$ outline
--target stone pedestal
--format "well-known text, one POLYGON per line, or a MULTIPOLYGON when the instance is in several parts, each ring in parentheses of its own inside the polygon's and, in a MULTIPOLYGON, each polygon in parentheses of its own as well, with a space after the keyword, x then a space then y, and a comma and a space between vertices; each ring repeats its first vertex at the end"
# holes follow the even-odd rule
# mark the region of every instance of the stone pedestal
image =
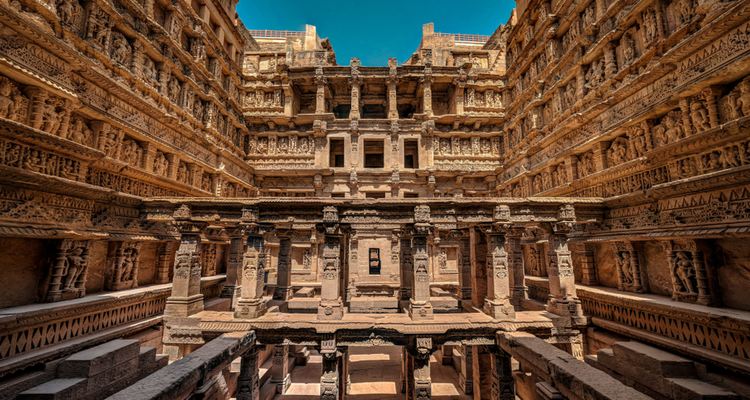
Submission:
POLYGON ((469 395, 473 394, 473 367, 472 346, 462 345, 461 354, 462 352, 461 363, 461 371, 459 375, 459 384, 461 388, 465 394, 469 395))
POLYGON ((548 271, 550 291, 550 297, 547 304, 547 310, 558 315, 565 316, 583 316, 580 301, 576 295, 576 290, 573 271, 571 254, 569 250, 567 236, 563 234, 559 234, 551 233, 549 237, 548 266, 548 271))
POLYGON ((347 389, 347 382, 346 349, 335 349, 331 352, 322 353, 322 371, 320 383, 320 396, 321 400, 344 400, 347 389))
POLYGON ((231 299, 231 309, 235 310, 238 301, 240 296, 240 289, 242 282, 242 274, 243 276, 242 266, 243 256, 245 252, 246 234, 245 229, 239 227, 232 229, 227 229, 230 236, 230 245, 228 259, 227 263, 226 280, 221 293, 221 297, 231 299))
POLYGON ((411 297, 409 303, 408 313, 412 320, 433 320, 433 311, 430 301, 430 279, 427 235, 431 232, 432 226, 426 223, 429 219, 429 207, 425 206, 417 206, 415 209, 415 220, 423 220, 424 222, 417 222, 412 230, 412 241, 411 245, 413 257, 413 288, 411 297))

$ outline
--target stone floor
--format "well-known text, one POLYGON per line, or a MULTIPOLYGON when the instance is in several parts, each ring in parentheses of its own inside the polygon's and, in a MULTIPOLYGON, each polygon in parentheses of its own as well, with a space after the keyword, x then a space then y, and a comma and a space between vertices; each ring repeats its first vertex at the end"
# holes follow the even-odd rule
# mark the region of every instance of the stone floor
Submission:
MULTIPOLYGON (((379 400, 384 399, 405 400, 405 395, 400 392, 400 381, 402 348, 394 346, 389 347, 350 347, 349 354, 351 385, 351 390, 347 400, 379 400)), ((321 356, 313 351, 307 365, 294 367, 291 378, 292 384, 285 395, 274 397, 278 400, 311 400, 320 398, 319 385, 321 369, 321 356)), ((458 375, 455 369, 449 365, 443 365, 432 355, 431 360, 431 368, 433 399, 444 400, 472 400, 471 396, 464 395, 458 384, 458 375)))

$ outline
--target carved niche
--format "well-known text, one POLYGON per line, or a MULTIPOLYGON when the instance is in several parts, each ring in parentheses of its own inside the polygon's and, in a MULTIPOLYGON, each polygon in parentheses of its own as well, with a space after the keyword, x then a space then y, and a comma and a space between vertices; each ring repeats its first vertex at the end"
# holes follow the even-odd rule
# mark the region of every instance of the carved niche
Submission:
POLYGON ((52 302, 83 297, 85 294, 85 286, 91 247, 92 247, 93 241, 78 241, 66 239, 61 241, 57 248, 57 252, 53 264, 50 269, 50 281, 46 295, 46 302, 52 302))
POLYGON ((105 287, 109 290, 123 290, 138 287, 138 270, 141 246, 141 242, 115 242, 110 245, 109 260, 108 265, 109 277, 105 283, 105 287))
POLYGON ((696 241, 690 240, 684 242, 666 241, 662 242, 663 247, 668 256, 669 270, 672 283, 672 300, 684 302, 692 302, 705 305, 714 306, 718 304, 718 298, 712 289, 715 285, 710 281, 715 280, 715 276, 710 276, 704 259, 703 251, 698 248, 696 241))

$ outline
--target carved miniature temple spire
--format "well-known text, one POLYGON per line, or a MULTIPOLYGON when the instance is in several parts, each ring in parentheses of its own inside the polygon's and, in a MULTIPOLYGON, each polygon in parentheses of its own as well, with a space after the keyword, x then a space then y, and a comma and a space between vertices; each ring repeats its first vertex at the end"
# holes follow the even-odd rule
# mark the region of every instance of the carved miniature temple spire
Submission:
POLYGON ((351 85, 351 107, 349 117, 349 119, 355 120, 360 118, 360 90, 362 82, 362 78, 359 74, 359 69, 361 66, 360 60, 357 58, 352 58, 350 63, 351 67, 351 78, 349 78, 349 82, 351 85))
POLYGON ((406 384, 407 398, 417 400, 427 400, 432 398, 432 383, 430 369, 430 358, 435 349, 432 337, 419 337, 413 338, 414 342, 411 346, 406 346, 405 358, 407 375, 406 380, 406 384))
POLYGON ((491 379, 491 400, 516 400, 515 389, 515 379, 512 373, 511 356, 502 350, 495 346, 489 346, 491 361, 492 374, 491 379))
POLYGON ((426 205, 419 205, 415 207, 414 216, 414 223, 411 229, 411 244, 413 260, 413 287, 409 305, 409 314, 412 320, 433 320, 433 311, 430 301, 430 270, 428 250, 428 236, 432 233, 433 227, 430 223, 430 208, 426 205))
POLYGON ((277 227, 276 231, 279 238, 279 248, 277 274, 277 285, 272 296, 274 300, 281 300, 288 301, 294 296, 291 279, 291 239, 294 232, 290 229, 278 229, 277 227))
POLYGON ((289 345, 275 345, 273 351, 273 365, 271 371, 270 383, 276 385, 276 393, 280 394, 284 394, 288 389, 291 384, 291 373, 289 361, 289 345))
POLYGON ((316 103, 315 114, 322 114, 326 112, 326 105, 325 96, 326 86, 328 82, 326 77, 323 74, 323 68, 316 68, 316 74, 315 81, 317 86, 316 95, 316 103))
POLYGON ((232 240, 241 239, 240 245, 236 248, 244 247, 244 251, 236 255, 242 258, 235 260, 235 265, 238 269, 238 283, 241 284, 240 295, 235 308, 235 318, 248 319, 258 318, 266 313, 267 309, 266 301, 263 297, 265 284, 264 279, 266 260, 265 251, 264 234, 271 226, 260 226, 257 222, 259 218, 259 211, 257 206, 249 206, 242 209, 242 215, 240 224, 233 232, 232 240), (246 241, 246 247, 241 245, 246 241))

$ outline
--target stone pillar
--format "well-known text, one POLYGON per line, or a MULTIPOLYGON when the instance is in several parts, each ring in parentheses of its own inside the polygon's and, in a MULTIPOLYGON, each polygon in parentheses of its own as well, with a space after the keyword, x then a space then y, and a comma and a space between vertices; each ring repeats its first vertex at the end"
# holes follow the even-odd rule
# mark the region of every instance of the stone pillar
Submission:
POLYGON ((508 256, 510 279, 511 304, 515 306, 520 306, 521 300, 528 299, 528 288, 525 284, 525 269, 522 245, 520 239, 525 229, 521 228, 519 229, 511 229, 505 238, 506 242, 505 245, 508 256))
POLYGON ((180 163, 180 159, 178 154, 166 154, 166 157, 169 163, 167 170, 167 178, 175 180, 177 175, 177 171, 180 163))
POLYGON ((401 300, 406 300, 410 299, 412 295, 413 279, 413 258, 411 248, 411 241, 408 239, 401 239, 401 285, 399 294, 401 300))
POLYGON ((702 93, 705 97, 706 101, 706 108, 708 112, 709 116, 709 122, 712 129, 720 125, 719 112, 716 100, 721 97, 721 88, 712 86, 707 88, 702 91, 702 93))
POLYGON ((462 80, 458 78, 454 78, 455 96, 455 111, 456 115, 463 115, 464 111, 465 95, 465 88, 466 84, 465 80, 462 80))
POLYGON ((679 103, 682 114, 682 128, 684 132, 686 137, 687 137, 693 134, 693 125, 690 116, 691 113, 690 106, 688 99, 680 99, 679 103))
POLYGON ((576 96, 578 100, 582 100, 585 97, 586 93, 585 87, 586 83, 585 77, 585 73, 582 67, 578 66, 576 70, 576 96))
POLYGON ((231 309, 235 310, 239 296, 240 288, 242 284, 242 270, 243 258, 245 251, 245 247, 247 240, 247 230, 242 226, 231 228, 226 229, 230 239, 230 243, 225 283, 222 289, 221 297, 231 299, 231 309))
POLYGON ((275 345, 273 353, 273 363, 271 375, 271 384, 276 385, 277 390, 275 391, 279 394, 284 394, 291 384, 289 364, 288 360, 289 356, 289 349, 287 345, 275 345))
POLYGON ((157 267, 156 272, 155 283, 164 284, 169 282, 170 261, 173 250, 173 241, 167 241, 159 244, 157 267))
POLYGON ((616 73, 617 75, 618 70, 616 58, 615 49, 616 44, 614 42, 610 42, 605 45, 604 49, 605 69, 605 79, 610 80, 616 73))
POLYGON ((408 347, 406 352, 408 361, 407 366, 407 399, 420 400, 427 400, 432 398, 431 386, 430 357, 434 350, 433 343, 431 338, 421 338, 417 337, 415 347, 408 347))
POLYGON ((472 296, 471 256, 470 245, 470 235, 467 230, 460 231, 461 235, 459 243, 459 255, 458 259, 459 263, 458 267, 459 269, 459 298, 462 300, 471 300, 472 296))
POLYGON ((493 346, 490 350, 492 371, 491 390, 491 400, 516 400, 514 380, 512 373, 511 362, 511 356, 500 349, 493 346))
POLYGON ((323 253, 323 268, 321 280, 321 301, 318 310, 318 319, 323 320, 339 320, 343 318, 343 304, 340 292, 340 256, 341 234, 325 234, 323 253))
POLYGON ((138 143, 143 150, 142 157, 140 163, 141 163, 140 167, 149 172, 154 172, 153 168, 154 166, 154 161, 157 149, 154 145, 148 142, 143 141, 138 143))
POLYGON ((325 90, 327 83, 327 79, 322 74, 322 67, 320 70, 320 74, 316 74, 316 82, 317 86, 316 99, 316 103, 315 114, 322 114, 326 112, 325 97, 325 90))
POLYGON ((413 288, 409 306, 409 314, 412 320, 433 320, 433 311, 430 301, 430 280, 428 246, 428 236, 432 231, 432 226, 429 222, 430 216, 430 210, 428 206, 424 205, 419 205, 415 207, 415 223, 411 231, 412 241, 411 245, 413 253, 413 288))
POLYGON ((472 356, 473 366, 473 392, 475 400, 490 400, 492 393, 492 356, 487 350, 487 346, 483 345, 472 346, 473 358, 472 356))
POLYGON ((462 352, 461 363, 461 370, 459 376, 459 385, 466 395, 470 395, 473 394, 473 363, 472 350, 473 346, 462 345, 461 354, 462 352))
POLYGON ((397 75, 397 59, 393 58, 389 58, 388 63, 389 70, 388 85, 388 119, 398 119, 399 117, 397 107, 397 84, 398 80, 397 75))
POLYGON ((285 229, 283 230, 277 230, 279 239, 279 248, 277 274, 277 285, 273 294, 273 299, 287 301, 293 298, 293 290, 291 282, 291 238, 294 231, 285 229))
POLYGON ((453 347, 449 345, 441 345, 440 349, 441 351, 441 364, 444 365, 452 365, 453 353, 453 347))
POLYGON ((349 117, 349 119, 355 120, 360 118, 360 87, 362 83, 362 79, 359 75, 359 69, 361 65, 359 58, 352 58, 350 62, 351 70, 352 77, 348 80, 351 85, 351 107, 349 117))
POLYGON ((420 80, 423 85, 423 112, 428 116, 433 116, 432 103, 432 97, 431 84, 433 80, 433 76, 426 76, 420 80))
POLYGON ((237 384, 237 390, 234 396, 236 400, 259 400, 260 391, 259 372, 259 358, 260 346, 252 346, 241 358, 241 364, 237 384))
POLYGON ((191 221, 191 214, 189 206, 183 205, 174 212, 175 225, 181 233, 180 244, 175 257, 173 283, 170 297, 166 301, 164 316, 186 317, 203 311, 203 296, 200 291, 201 281, 201 234, 207 223, 191 221))
POLYGON ((244 253, 241 265, 241 293, 235 308, 235 318, 244 319, 250 319, 257 318, 265 314, 267 310, 266 300, 263 299, 264 289, 265 255, 263 231, 258 229, 252 229, 251 225, 252 232, 247 239, 247 247, 244 253))
POLYGON ((550 297, 547 304, 548 311, 561 315, 568 316, 572 315, 581 316, 582 314, 580 303, 576 295, 576 290, 573 272, 571 254, 568 247, 568 240, 566 234, 553 233, 549 235, 548 270, 550 293, 550 297))
POLYGON ((346 386, 347 382, 344 361, 346 354, 346 350, 337 348, 334 335, 328 335, 321 341, 322 371, 320 381, 320 396, 321 400, 343 400, 346 393, 346 386))
POLYGON ((594 167, 596 172, 602 171, 608 168, 607 157, 606 152, 609 148, 611 142, 598 142, 593 145, 593 153, 594 167))
POLYGON ((583 243, 579 243, 576 247, 576 251, 580 262, 581 274, 581 283, 585 285, 598 285, 598 280, 595 266, 594 251, 591 244, 583 243))
POLYGON ((487 278, 488 284, 487 297, 484 304, 484 312, 495 319, 515 319, 515 311, 513 307, 510 303, 510 279, 508 266, 509 262, 506 247, 505 233, 494 231, 492 232, 487 232, 487 278))

